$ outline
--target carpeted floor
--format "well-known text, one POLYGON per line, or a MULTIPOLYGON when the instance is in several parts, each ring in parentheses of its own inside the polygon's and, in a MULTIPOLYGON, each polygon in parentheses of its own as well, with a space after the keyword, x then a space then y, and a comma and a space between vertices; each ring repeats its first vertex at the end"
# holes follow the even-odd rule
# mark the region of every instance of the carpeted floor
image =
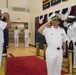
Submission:
MULTIPOLYGON (((6 60, 8 60, 7 65, 7 75, 47 75, 46 64, 47 63, 43 60, 35 56, 25 56, 23 57, 10 57, 6 60)), ((66 72, 64 71, 62 71, 62 74, 66 74, 66 72)))

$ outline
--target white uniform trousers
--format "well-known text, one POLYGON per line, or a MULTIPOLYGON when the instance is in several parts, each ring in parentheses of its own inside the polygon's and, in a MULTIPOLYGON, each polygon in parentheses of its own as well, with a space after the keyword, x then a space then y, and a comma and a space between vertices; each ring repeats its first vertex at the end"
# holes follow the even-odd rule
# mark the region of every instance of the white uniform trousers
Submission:
POLYGON ((29 37, 25 36, 24 39, 25 37, 25 47, 28 47, 29 45, 29 37))
POLYGON ((19 39, 19 35, 14 35, 14 37, 15 47, 18 47, 19 39))
POLYGON ((46 75, 61 75, 61 70, 63 57, 63 50, 62 49, 58 50, 54 48, 47 48, 46 52, 46 56, 47 68, 47 72, 48 74, 46 75))
POLYGON ((3 44, 0 44, 0 68, 1 66, 2 58, 3 48, 3 44))

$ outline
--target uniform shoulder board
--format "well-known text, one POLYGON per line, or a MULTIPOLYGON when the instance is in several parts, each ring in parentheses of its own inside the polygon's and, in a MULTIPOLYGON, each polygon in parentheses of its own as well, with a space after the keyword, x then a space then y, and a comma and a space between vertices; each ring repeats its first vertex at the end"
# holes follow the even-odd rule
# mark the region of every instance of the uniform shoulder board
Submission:
POLYGON ((45 27, 47 28, 51 28, 51 26, 49 25, 47 26, 45 27))

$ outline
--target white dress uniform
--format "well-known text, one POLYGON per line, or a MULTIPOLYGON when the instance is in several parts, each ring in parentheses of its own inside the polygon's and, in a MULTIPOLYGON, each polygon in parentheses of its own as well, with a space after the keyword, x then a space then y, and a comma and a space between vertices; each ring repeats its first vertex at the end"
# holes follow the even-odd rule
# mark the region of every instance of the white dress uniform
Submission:
POLYGON ((16 30, 15 28, 14 33, 14 37, 15 47, 18 47, 19 39, 19 35, 20 31, 18 29, 16 30))
POLYGON ((6 23, 2 21, 0 21, 0 67, 1 67, 2 55, 3 49, 4 37, 3 31, 5 28, 7 24, 8 23, 6 23))
POLYGON ((62 47, 63 41, 64 43, 67 39, 68 41, 68 38, 63 28, 62 30, 59 26, 58 29, 55 29, 52 25, 51 28, 46 28, 46 26, 42 33, 44 35, 48 46, 46 50, 46 57, 47 67, 47 71, 48 75, 61 75, 61 71, 63 56, 63 52, 62 47))
POLYGON ((29 29, 25 29, 24 31, 24 35, 25 43, 25 47, 28 47, 29 45, 29 35, 30 37, 29 33, 30 35, 30 30, 29 29))
POLYGON ((76 44, 75 46, 76 38, 76 22, 74 22, 74 24, 73 22, 71 26, 70 24, 71 23, 67 24, 70 25, 68 28, 67 33, 69 39, 68 43, 68 45, 71 40, 73 41, 74 50, 73 54, 74 52, 74 57, 73 55, 74 59, 74 68, 76 68, 76 44))

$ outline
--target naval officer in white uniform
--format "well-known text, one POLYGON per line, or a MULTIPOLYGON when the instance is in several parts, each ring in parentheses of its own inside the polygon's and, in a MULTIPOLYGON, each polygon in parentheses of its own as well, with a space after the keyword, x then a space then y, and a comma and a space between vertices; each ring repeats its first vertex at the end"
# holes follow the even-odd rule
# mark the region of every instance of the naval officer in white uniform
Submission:
POLYGON ((64 55, 66 51, 66 42, 68 39, 68 38, 63 28, 62 30, 58 25, 59 23, 59 19, 58 21, 59 17, 57 13, 53 13, 51 16, 51 18, 48 22, 41 26, 38 30, 38 32, 45 36, 46 41, 48 46, 46 50, 46 56, 47 68, 47 72, 48 74, 46 75, 61 75, 61 70, 63 57, 63 53, 64 55), (51 23, 52 26, 50 28, 46 27, 51 23), (63 50, 62 48, 63 45, 63 50))
POLYGON ((2 14, 0 9, 0 66, 1 68, 2 56, 3 49, 4 37, 3 31, 5 28, 9 29, 7 28, 11 28, 10 18, 8 13, 6 12, 5 12, 2 14), (5 22, 1 20, 6 19, 6 22, 5 22), (2 17, 3 15, 3 19, 2 17))
POLYGON ((24 30, 24 37, 25 43, 25 47, 29 47, 29 38, 31 34, 29 28, 28 30, 28 26, 26 26, 24 30))
POLYGON ((68 42, 68 46, 71 41, 73 42, 73 48, 74 46, 73 50, 74 48, 73 57, 74 58, 73 61, 74 68, 76 68, 76 21, 74 21, 75 17, 76 16, 70 15, 67 17, 67 20, 68 24, 66 25, 67 29, 67 34, 69 39, 68 42))
POLYGON ((20 29, 19 31, 18 26, 15 26, 14 35, 14 37, 15 47, 18 47, 19 43, 19 39, 20 29))

